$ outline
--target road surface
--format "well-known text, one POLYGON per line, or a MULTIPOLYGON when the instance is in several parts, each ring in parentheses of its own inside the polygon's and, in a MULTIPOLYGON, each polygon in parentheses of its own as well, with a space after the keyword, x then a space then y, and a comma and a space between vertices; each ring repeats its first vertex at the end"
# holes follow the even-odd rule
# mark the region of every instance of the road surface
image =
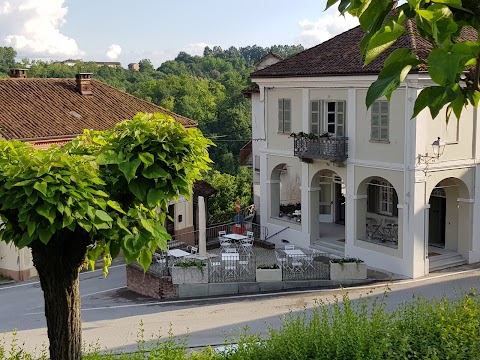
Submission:
MULTIPOLYGON (((342 295, 342 290, 327 290, 295 291, 282 293, 235 296, 197 300, 171 301, 159 301, 132 293, 125 288, 125 265, 118 262, 111 267, 109 276, 105 279, 101 271, 80 273, 80 284, 82 300, 83 339, 86 344, 100 344, 102 348, 117 350, 134 350, 138 339, 138 329, 142 322, 146 340, 151 339, 151 335, 166 337, 170 328, 176 336, 184 336, 188 334, 188 344, 193 347, 208 345, 224 344, 226 338, 248 326, 251 332, 265 334, 268 326, 279 327, 282 323, 282 316, 292 312, 311 311, 320 300, 330 302, 337 296, 342 295)), ((0 286, 0 331, 4 333, 7 343, 11 340, 12 330, 16 328, 18 341, 29 351, 39 350, 48 341, 41 288, 37 281, 0 286)), ((387 308, 393 310, 401 303, 412 299, 413 294, 424 296, 428 298, 446 296, 453 299, 460 290, 468 291, 472 286, 479 287, 480 270, 466 266, 421 279, 378 284, 363 287, 344 289, 352 300, 367 296, 383 296, 388 292, 386 299, 387 308)))

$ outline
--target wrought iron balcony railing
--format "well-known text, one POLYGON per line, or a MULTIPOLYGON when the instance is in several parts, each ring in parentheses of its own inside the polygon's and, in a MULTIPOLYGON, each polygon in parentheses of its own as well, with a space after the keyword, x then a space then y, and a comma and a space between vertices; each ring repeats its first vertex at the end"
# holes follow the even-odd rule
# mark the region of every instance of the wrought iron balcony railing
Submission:
POLYGON ((301 158, 314 159, 318 159, 334 161, 343 161, 347 159, 348 155, 348 137, 333 137, 329 138, 323 137, 314 138, 302 137, 296 137, 294 140, 294 155, 301 158))

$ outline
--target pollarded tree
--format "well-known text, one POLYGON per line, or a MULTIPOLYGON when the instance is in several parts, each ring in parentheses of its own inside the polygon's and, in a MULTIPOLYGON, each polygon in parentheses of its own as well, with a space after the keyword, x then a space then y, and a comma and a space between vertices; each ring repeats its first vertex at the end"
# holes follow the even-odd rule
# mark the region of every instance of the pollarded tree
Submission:
POLYGON ((396 8, 398 0, 327 0, 327 9, 339 1, 338 9, 341 14, 348 13, 359 18, 360 24, 366 34, 361 44, 361 50, 365 57, 365 64, 369 63, 386 50, 403 34, 414 29, 405 26, 406 20, 413 19, 419 35, 433 46, 426 59, 419 57, 411 49, 403 48, 393 51, 386 60, 377 80, 369 88, 366 101, 368 107, 381 96, 390 97, 411 70, 418 69, 427 69, 430 77, 437 84, 423 89, 416 100, 413 117, 428 106, 433 117, 436 117, 442 108, 447 104, 447 119, 453 112, 459 119, 464 106, 470 104, 477 108, 480 100, 480 46, 479 42, 480 22, 480 2, 476 0, 409 0, 396 8), (474 36, 465 36, 468 32, 474 36))
POLYGON ((79 271, 86 262, 93 266, 98 256, 103 255, 104 273, 122 248, 127 262, 138 261, 146 270, 151 262, 152 254, 157 247, 165 248, 169 236, 164 227, 169 201, 181 195, 189 198, 193 181, 200 178, 200 172, 208 169, 209 158, 206 149, 212 143, 195 128, 187 129, 173 119, 161 114, 138 114, 133 119, 120 123, 111 131, 88 131, 63 148, 37 149, 18 141, 0 141, 0 215, 3 221, 0 236, 1 241, 12 242, 19 248, 30 247, 44 294, 51 360, 76 360, 81 358, 81 326, 79 284, 79 271))

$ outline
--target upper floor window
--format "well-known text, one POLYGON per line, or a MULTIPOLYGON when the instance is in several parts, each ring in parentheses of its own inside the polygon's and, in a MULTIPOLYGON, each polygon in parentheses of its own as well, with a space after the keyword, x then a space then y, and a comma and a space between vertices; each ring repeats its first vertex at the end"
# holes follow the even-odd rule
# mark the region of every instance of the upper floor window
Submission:
POLYGON ((389 142, 389 102, 385 100, 379 100, 372 103, 371 114, 371 140, 378 141, 382 141, 389 142))
POLYGON ((345 110, 346 106, 345 101, 336 101, 312 100, 310 108, 310 131, 318 135, 327 132, 333 135, 340 136, 345 136, 345 110))
POLYGON ((278 99, 278 131, 281 133, 291 133, 291 99, 288 99, 284 98, 282 99, 278 99))

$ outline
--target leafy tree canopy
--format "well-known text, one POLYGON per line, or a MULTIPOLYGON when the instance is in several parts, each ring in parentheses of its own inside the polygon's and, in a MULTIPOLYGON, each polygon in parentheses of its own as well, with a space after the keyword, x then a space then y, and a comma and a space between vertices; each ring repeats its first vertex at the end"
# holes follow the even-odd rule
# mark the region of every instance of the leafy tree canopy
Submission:
POLYGON ((480 29, 480 2, 476 0, 409 0, 392 11, 397 5, 397 0, 327 0, 327 9, 339 1, 338 10, 343 14, 348 13, 359 18, 360 24, 365 33, 361 46, 361 50, 365 57, 365 64, 369 63, 386 50, 401 36, 406 33, 405 22, 411 18, 415 21, 419 35, 431 43, 433 48, 426 59, 421 59, 410 49, 397 49, 389 55, 377 80, 370 86, 365 103, 369 106, 378 98, 385 95, 389 100, 392 93, 412 70, 426 68, 431 78, 437 84, 423 89, 416 100, 413 117, 417 116, 419 112, 428 107, 432 117, 436 117, 443 107, 447 105, 447 120, 453 111, 458 119, 467 103, 477 107, 480 100, 479 82, 480 72, 480 46, 478 33, 480 29), (466 40, 460 35, 466 30, 477 32, 477 41, 466 40))

